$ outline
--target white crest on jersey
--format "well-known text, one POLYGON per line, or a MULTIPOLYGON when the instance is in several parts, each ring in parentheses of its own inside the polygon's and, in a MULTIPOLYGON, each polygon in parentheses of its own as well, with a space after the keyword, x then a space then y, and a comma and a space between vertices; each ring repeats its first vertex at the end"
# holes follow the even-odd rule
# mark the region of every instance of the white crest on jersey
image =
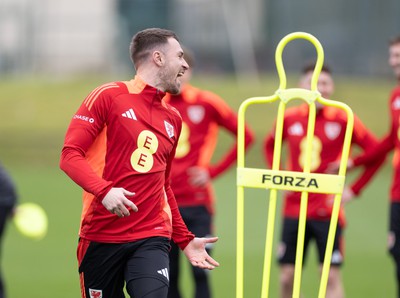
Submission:
POLYGON ((164 122, 165 128, 167 133, 170 138, 174 137, 174 128, 169 122, 165 121, 164 122))
POLYGON ((199 105, 195 105, 193 106, 189 106, 187 110, 187 113, 189 118, 194 124, 198 124, 199 123, 204 119, 205 111, 204 107, 199 105))
POLYGON ((399 110, 400 108, 400 96, 397 96, 394 100, 392 104, 393 109, 395 110, 399 110))
POLYGON ((338 123, 334 122, 327 122, 326 124, 325 122, 324 130, 326 135, 328 139, 332 140, 336 139, 339 135, 341 131, 341 127, 338 123))
POLYGON ((288 132, 291 135, 296 136, 300 136, 304 135, 304 131, 303 127, 300 122, 295 122, 294 124, 289 127, 288 132))

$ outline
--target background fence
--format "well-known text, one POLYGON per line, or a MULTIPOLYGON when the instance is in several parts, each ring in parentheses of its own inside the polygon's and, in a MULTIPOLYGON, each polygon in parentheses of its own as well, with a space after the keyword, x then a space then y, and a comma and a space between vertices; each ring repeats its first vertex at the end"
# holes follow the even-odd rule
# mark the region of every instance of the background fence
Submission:
MULTIPOLYGON (((128 49, 131 36, 137 31, 147 27, 164 27, 176 31, 185 45, 193 49, 200 62, 197 69, 201 72, 235 72, 242 75, 274 69, 274 53, 276 45, 283 36, 294 31, 305 31, 314 35, 320 40, 325 50, 327 63, 334 64, 334 72, 354 75, 384 75, 390 72, 387 66, 387 40, 400 32, 400 0, 387 0, 383 3, 374 0, 334 1, 304 0, 92 0, 0 0, 0 73, 5 74, 68 74, 104 71, 131 71, 128 49)), ((293 68, 300 67, 305 56, 314 57, 314 48, 305 43, 286 50, 284 59, 293 68)))

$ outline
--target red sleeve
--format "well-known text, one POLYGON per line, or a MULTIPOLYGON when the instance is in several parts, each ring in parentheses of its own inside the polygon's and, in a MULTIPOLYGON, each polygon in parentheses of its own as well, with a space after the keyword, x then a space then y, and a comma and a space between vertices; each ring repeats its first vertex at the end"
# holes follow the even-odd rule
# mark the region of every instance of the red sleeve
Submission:
POLYGON ((173 225, 172 239, 180 248, 182 250, 188 245, 190 241, 194 239, 194 234, 189 231, 180 214, 172 189, 168 186, 166 189, 166 193, 170 207, 172 216, 172 227, 173 225))
POLYGON ((398 136, 397 131, 397 127, 395 123, 394 118, 392 107, 392 103, 393 99, 397 97, 396 88, 392 93, 391 98, 389 102, 389 110, 391 110, 390 117, 391 115, 390 126, 390 130, 386 136, 375 146, 367 150, 362 154, 353 159, 354 166, 364 165, 376 162, 381 156, 385 156, 391 151, 395 148, 395 143, 398 136))
MULTIPOLYGON (((175 197, 171 188, 170 183, 171 178, 170 175, 172 162, 175 156, 175 153, 178 142, 176 142, 168 160, 165 175, 165 190, 169 205, 171 210, 172 218, 172 239, 180 248, 182 250, 186 247, 191 240, 195 238, 194 234, 189 231, 181 216, 175 197)), ((177 141, 180 135, 181 129, 181 123, 180 123, 177 134, 177 141)))
MULTIPOLYGON (((366 164, 364 168, 357 179, 352 183, 351 187, 354 193, 358 195, 371 179, 383 163, 385 159, 386 155, 385 154, 375 157, 373 162, 366 164)), ((352 142, 358 145, 366 153, 370 148, 374 148, 378 143, 375 137, 362 123, 358 118, 355 118, 354 129, 353 134, 353 138, 352 142)))
MULTIPOLYGON (((104 85, 94 90, 85 100, 71 121, 65 137, 64 145, 62 149, 60 163, 60 167, 69 177, 86 191, 93 194, 100 199, 104 197, 106 193, 110 190, 113 182, 102 179, 98 172, 96 172, 87 160, 87 153, 92 146, 105 129, 105 121, 109 105, 107 99, 109 96, 106 91, 108 85, 104 85)), ((116 88, 119 86, 111 84, 112 88, 116 88)))
MULTIPOLYGON (((238 128, 237 115, 232 110, 222 99, 215 95, 208 94, 208 98, 212 97, 212 105, 216 108, 216 112, 218 116, 218 125, 224 128, 236 137, 238 128)), ((219 161, 214 164, 209 166, 210 177, 214 178, 221 174, 225 171, 236 162, 237 156, 237 137, 236 140, 227 152, 221 157, 219 161)), ((254 139, 254 134, 247 124, 245 127, 245 148, 247 149, 253 143, 254 139)))
POLYGON ((275 138, 275 124, 274 127, 265 139, 264 142, 264 155, 265 161, 268 167, 270 168, 272 167, 273 159, 274 148, 275 138))
POLYGON ((382 157, 382 156, 386 156, 390 151, 394 149, 394 145, 393 138, 391 134, 389 134, 383 138, 378 144, 370 148, 363 153, 353 159, 353 162, 354 166, 367 165, 368 165, 377 161, 376 160, 382 157))
MULTIPOLYGON (((211 179, 216 177, 225 171, 231 166, 235 163, 237 156, 237 140, 232 146, 220 160, 215 164, 209 167, 209 171, 211 179)), ((253 143, 254 139, 254 137, 253 133, 250 128, 246 125, 245 128, 245 149, 249 148, 249 146, 253 143)), ((230 130, 233 134, 237 135, 237 126, 234 132, 230 130)))

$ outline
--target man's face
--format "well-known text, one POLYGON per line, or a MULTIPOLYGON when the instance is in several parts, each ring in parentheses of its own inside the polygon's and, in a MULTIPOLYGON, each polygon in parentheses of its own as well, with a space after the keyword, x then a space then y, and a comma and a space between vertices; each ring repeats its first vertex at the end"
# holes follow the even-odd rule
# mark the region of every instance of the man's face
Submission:
MULTIPOLYGON (((322 71, 321 72, 318 79, 317 88, 320 93, 321 93, 322 97, 326 99, 330 99, 334 91, 334 83, 332 77, 328 72, 322 71)), ((311 82, 313 73, 314 72, 310 71, 306 73, 301 77, 299 86, 302 88, 307 89, 311 89, 311 82)))
POLYGON ((161 86, 164 90, 162 91, 168 92, 172 94, 176 94, 180 92, 181 82, 180 77, 184 75, 185 72, 189 67, 187 63, 184 59, 183 51, 178 41, 174 38, 170 38, 163 52, 164 57, 165 61, 164 65, 161 67, 159 75, 160 75, 161 86))
POLYGON ((391 66, 396 77, 400 80, 400 43, 395 43, 389 47, 389 65, 391 66))

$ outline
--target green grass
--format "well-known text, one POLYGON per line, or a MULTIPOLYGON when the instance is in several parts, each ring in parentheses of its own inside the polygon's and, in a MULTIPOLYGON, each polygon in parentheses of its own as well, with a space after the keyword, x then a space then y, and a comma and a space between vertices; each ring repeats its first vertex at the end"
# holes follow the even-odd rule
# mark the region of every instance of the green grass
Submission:
MULTIPOLYGON (((59 154, 69 120, 82 100, 92 89, 111 78, 84 77, 71 80, 47 79, 0 80, 2 94, 0 104, 0 158, 16 180, 22 202, 33 201, 42 205, 49 215, 49 234, 41 241, 26 239, 18 233, 13 225, 9 225, 3 242, 2 257, 2 267, 10 298, 27 297, 47 298, 55 296, 61 298, 79 297, 79 289, 76 258, 75 254, 81 207, 80 189, 58 169, 59 154)), ((390 163, 387 163, 357 201, 352 202, 346 207, 348 226, 345 231, 346 253, 343 276, 347 297, 395 297, 394 267, 386 251, 386 238, 388 202, 388 191, 391 178, 390 163)), ((220 239, 216 246, 214 255, 222 266, 211 273, 215 297, 235 297, 236 221, 236 197, 235 172, 232 168, 228 173, 215 181, 217 200, 216 232, 220 239)), ((335 99, 342 100, 351 106, 368 127, 380 137, 388 129, 387 104, 388 94, 394 82, 369 78, 346 78, 337 78, 335 99)), ((245 297, 260 297, 262 267, 268 204, 267 194, 260 190, 246 189, 245 228, 245 297)), ((261 84, 249 81, 238 86, 232 77, 196 77, 196 85, 218 92, 236 110, 244 99, 253 96, 272 95, 278 85, 277 77, 273 74, 261 77, 261 84)), ((248 153, 247 161, 250 166, 263 166, 262 139, 275 119, 276 105, 258 107, 249 107, 247 118, 256 134, 256 143, 248 153)), ((302 290, 305 297, 317 297, 319 276, 315 253, 311 251, 303 271, 302 290)), ((278 286, 278 268, 273 260, 270 297, 277 297, 278 286)), ((222 132, 215 159, 231 144, 232 138, 222 132)), ((193 289, 186 265, 186 273, 181 282, 187 298, 193 289)), ((278 208, 276 227, 280 227, 280 209, 278 208)), ((294 86, 295 76, 289 78, 288 87, 294 86)), ((119 77, 110 79, 128 79, 119 77)), ((278 238, 276 234, 274 247, 278 238)))

